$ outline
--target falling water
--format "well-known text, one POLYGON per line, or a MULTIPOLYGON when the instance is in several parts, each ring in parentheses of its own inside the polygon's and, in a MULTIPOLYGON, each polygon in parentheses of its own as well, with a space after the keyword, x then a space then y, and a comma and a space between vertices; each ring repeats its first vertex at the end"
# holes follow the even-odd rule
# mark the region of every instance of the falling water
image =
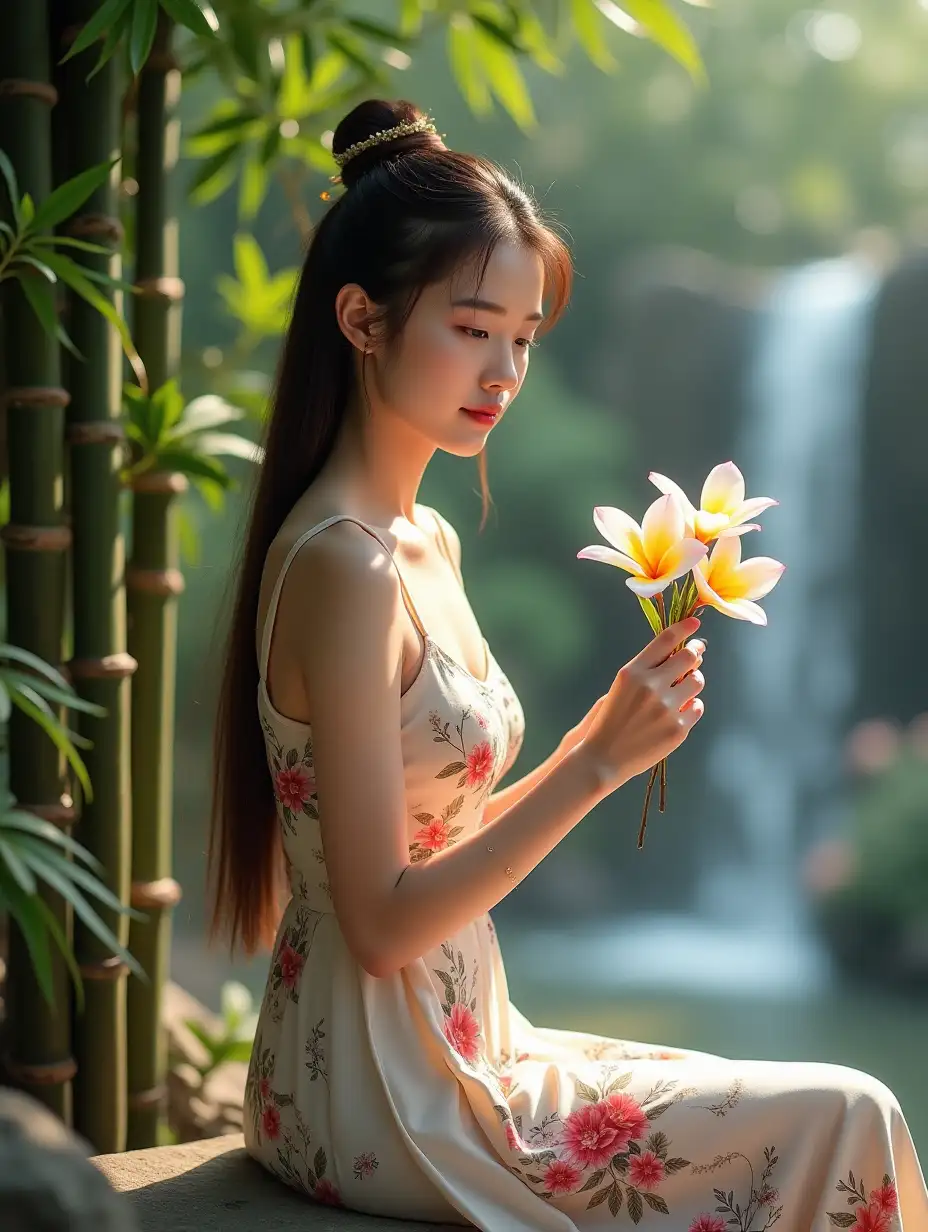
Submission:
POLYGON ((820 990, 828 983, 829 966, 810 929, 799 881, 799 860, 812 838, 841 823, 843 722, 855 688, 856 521, 861 460, 863 380, 877 276, 873 270, 851 257, 819 262, 781 274, 758 315, 740 436, 731 453, 747 477, 750 495, 774 495, 781 504, 762 515, 763 529, 742 539, 744 557, 768 555, 788 563, 778 588, 764 601, 769 627, 732 626, 732 695, 715 704, 713 726, 726 714, 730 725, 717 730, 708 761, 709 780, 734 824, 736 843, 720 828, 697 873, 696 915, 637 916, 583 939, 550 933, 536 940, 544 962, 586 981, 768 994, 820 990))

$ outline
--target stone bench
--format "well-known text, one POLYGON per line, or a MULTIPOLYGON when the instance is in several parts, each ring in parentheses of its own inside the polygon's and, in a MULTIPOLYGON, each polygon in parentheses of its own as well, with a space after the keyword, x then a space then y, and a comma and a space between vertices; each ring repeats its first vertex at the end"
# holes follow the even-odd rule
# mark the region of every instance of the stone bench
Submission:
POLYGON ((241 1134, 233 1134, 180 1145, 92 1157, 92 1161, 107 1178, 114 1189, 128 1196, 140 1232, 379 1232, 451 1232, 451 1226, 366 1216, 317 1205, 286 1188, 281 1182, 267 1173, 246 1154, 241 1134))

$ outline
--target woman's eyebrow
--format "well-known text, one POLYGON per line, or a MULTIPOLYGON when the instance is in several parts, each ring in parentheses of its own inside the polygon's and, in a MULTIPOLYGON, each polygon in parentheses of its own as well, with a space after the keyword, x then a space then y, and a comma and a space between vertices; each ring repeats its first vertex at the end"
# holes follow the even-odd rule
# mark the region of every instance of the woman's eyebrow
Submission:
MULTIPOLYGON (((452 307, 467 307, 479 310, 486 311, 500 315, 507 315, 507 309, 502 305, 476 297, 453 301, 452 307)), ((526 314, 525 321, 543 321, 543 312, 526 314)))

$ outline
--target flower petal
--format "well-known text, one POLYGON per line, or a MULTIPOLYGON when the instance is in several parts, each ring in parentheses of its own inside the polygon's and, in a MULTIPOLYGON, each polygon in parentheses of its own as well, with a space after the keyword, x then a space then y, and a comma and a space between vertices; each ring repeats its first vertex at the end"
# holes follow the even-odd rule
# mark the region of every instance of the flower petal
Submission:
POLYGON ((593 513, 594 525, 607 540, 621 552, 644 563, 641 528, 633 518, 622 510, 611 507, 595 507, 593 513))
POLYGON ((716 541, 709 558, 708 577, 710 581, 714 573, 720 575, 727 575, 740 565, 741 559, 741 537, 736 535, 726 536, 719 537, 716 541))
POLYGON ((741 503, 731 514, 731 524, 736 525, 755 517, 768 508, 778 506, 779 502, 771 498, 752 498, 741 503))
POLYGON ((579 559, 589 559, 616 566, 638 575, 642 572, 641 566, 629 557, 624 554, 604 545, 598 544, 586 547, 576 554, 579 559))
POLYGON ((730 526, 719 534, 718 538, 736 536, 740 536, 754 530, 760 531, 762 528, 758 523, 751 523, 747 524, 730 526))
POLYGON ((658 472, 651 472, 647 478, 663 493, 676 496, 684 512, 685 518, 691 523, 695 521, 696 510, 682 488, 672 480, 658 472))
POLYGON ((670 578, 648 579, 643 579, 639 577, 626 578, 626 586, 641 597, 650 598, 666 590, 670 582, 670 578))
POLYGON ((704 511, 712 513, 731 513, 745 501, 745 482, 742 474, 733 461, 728 461, 713 468, 706 479, 702 489, 700 505, 704 511))
POLYGON ((671 581, 690 571, 696 564, 707 556, 708 550, 705 545, 698 540, 690 538, 685 538, 673 545, 663 556, 655 577, 665 577, 671 581))
POLYGON ((721 601, 717 606, 717 610, 733 618, 764 626, 768 624, 766 614, 762 608, 757 604, 744 599, 737 599, 728 601, 721 601))
POLYGON ((734 583, 740 593, 740 597, 746 600, 755 600, 764 597, 775 587, 786 567, 784 564, 768 557, 756 557, 742 563, 735 572, 734 583))
POLYGON ((641 535, 646 562, 649 566, 648 572, 655 576, 661 560, 669 549, 684 538, 686 529, 684 512, 677 498, 672 494, 665 494, 650 505, 642 520, 641 535))

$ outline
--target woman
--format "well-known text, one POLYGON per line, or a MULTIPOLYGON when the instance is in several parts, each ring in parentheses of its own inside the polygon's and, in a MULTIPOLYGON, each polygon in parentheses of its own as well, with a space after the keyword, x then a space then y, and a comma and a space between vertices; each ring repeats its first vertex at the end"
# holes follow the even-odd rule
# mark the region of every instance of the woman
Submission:
POLYGON ((702 643, 693 618, 661 634, 617 674, 611 688, 539 769, 499 793, 492 790, 516 758, 524 728, 519 702, 478 627, 463 590, 458 535, 438 512, 415 502, 423 472, 436 449, 482 460, 487 436, 520 391, 536 336, 564 310, 570 284, 570 256, 525 193, 491 163, 447 150, 429 121, 408 103, 368 101, 344 118, 332 141, 346 190, 323 217, 309 248, 284 349, 244 559, 219 716, 213 824, 214 932, 223 928, 249 952, 270 941, 273 955, 247 1081, 246 1147, 269 1171, 319 1201, 385 1215, 473 1225, 491 1232, 553 1232, 648 1219, 669 1232, 854 1227, 928 1229, 928 1195, 906 1124, 892 1092, 868 1075, 834 1065, 736 1062, 705 1054, 534 1026, 512 1005, 489 911, 604 798, 679 746, 702 716, 702 643), (285 868, 288 884, 280 917, 278 874, 285 868))

